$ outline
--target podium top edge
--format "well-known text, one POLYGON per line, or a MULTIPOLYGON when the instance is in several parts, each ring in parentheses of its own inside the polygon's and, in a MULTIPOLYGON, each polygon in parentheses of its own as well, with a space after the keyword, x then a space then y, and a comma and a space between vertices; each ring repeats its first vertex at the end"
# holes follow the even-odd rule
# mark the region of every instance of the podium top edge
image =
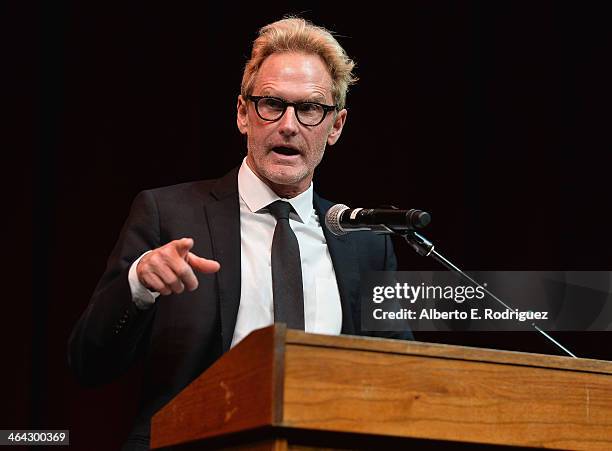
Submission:
POLYGON ((456 360, 524 366, 612 375, 612 362, 608 361, 512 351, 434 343, 348 335, 341 335, 337 336, 309 333, 296 330, 286 329, 285 343, 289 345, 302 345, 319 347, 387 353, 456 360))

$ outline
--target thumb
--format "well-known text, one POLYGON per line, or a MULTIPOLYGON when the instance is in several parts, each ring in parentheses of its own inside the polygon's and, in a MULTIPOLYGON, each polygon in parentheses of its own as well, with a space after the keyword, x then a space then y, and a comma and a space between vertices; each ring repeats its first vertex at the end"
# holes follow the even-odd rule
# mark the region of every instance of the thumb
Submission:
POLYGON ((206 259, 189 252, 187 259, 187 263, 194 269, 202 273, 214 273, 220 270, 220 265, 217 261, 213 260, 206 259))
POLYGON ((183 239, 175 240, 174 245, 176 250, 180 257, 186 259, 190 249, 194 246, 194 242, 192 238, 181 238, 183 239))

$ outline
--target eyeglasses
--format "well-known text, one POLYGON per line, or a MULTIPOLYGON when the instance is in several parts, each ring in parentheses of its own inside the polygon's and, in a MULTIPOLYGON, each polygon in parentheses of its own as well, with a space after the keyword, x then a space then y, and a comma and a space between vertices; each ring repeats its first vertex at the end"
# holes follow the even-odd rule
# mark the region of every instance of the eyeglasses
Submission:
POLYGON ((262 120, 271 122, 278 121, 285 113, 287 107, 292 106, 297 119, 303 126, 317 126, 324 120, 328 112, 333 111, 338 109, 337 105, 327 105, 316 102, 288 102, 280 98, 268 96, 249 96, 245 97, 254 103, 257 114, 262 120))

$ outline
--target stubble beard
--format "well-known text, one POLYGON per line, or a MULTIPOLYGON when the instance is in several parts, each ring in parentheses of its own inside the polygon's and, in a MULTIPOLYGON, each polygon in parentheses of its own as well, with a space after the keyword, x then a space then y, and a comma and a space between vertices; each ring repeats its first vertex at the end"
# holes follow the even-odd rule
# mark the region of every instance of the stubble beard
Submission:
POLYGON ((272 161, 274 157, 271 151, 264 149, 254 149, 249 146, 249 151, 252 155, 264 155, 259 160, 254 156, 252 158, 252 163, 255 167, 255 171, 259 177, 264 179, 272 184, 286 186, 298 186, 307 179, 309 185, 315 168, 322 159, 322 151, 320 157, 314 164, 312 168, 308 164, 305 157, 302 154, 302 164, 297 166, 289 165, 273 164, 272 161))

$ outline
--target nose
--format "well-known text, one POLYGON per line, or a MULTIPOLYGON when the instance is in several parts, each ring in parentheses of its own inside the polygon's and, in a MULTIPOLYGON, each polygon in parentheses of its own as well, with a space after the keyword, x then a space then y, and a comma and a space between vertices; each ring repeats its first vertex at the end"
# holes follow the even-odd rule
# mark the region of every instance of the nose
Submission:
POLYGON ((295 111, 293 106, 288 106, 283 116, 279 119, 278 124, 278 130, 281 135, 286 136, 292 136, 296 135, 299 129, 299 123, 296 116, 295 111))

